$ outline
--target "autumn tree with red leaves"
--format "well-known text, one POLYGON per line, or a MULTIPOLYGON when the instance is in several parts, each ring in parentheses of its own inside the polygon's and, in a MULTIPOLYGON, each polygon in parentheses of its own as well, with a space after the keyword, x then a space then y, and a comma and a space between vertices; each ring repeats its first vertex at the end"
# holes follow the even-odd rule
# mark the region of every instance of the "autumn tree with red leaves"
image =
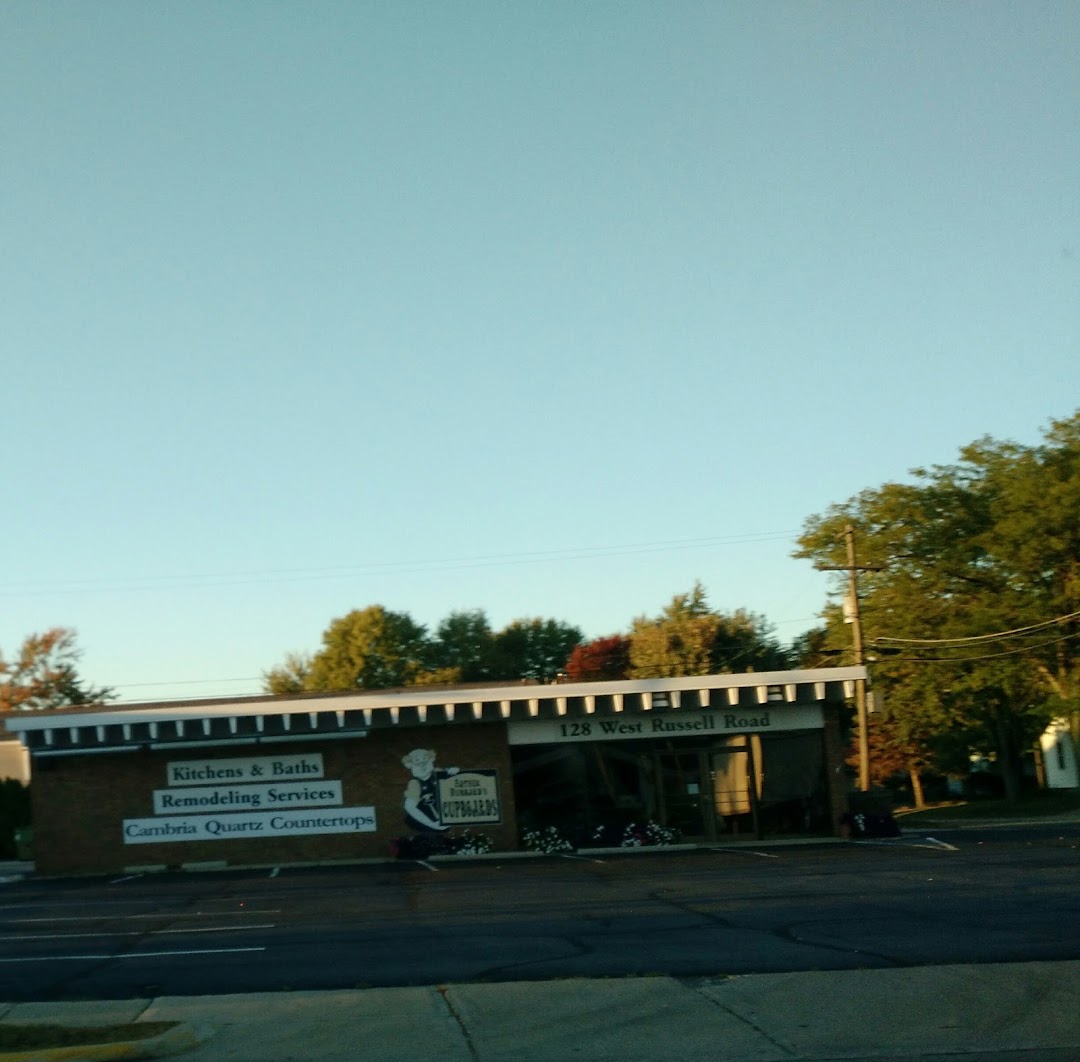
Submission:
POLYGON ((566 678, 572 682, 603 681, 619 680, 627 678, 630 666, 630 637, 621 635, 614 635, 595 639, 575 647, 568 660, 565 669, 566 678))
POLYGON ((59 627, 28 636, 14 659, 8 660, 0 653, 0 711, 37 710, 102 702, 115 696, 111 689, 104 687, 96 689, 86 685, 78 675, 76 665, 82 653, 75 645, 75 630, 59 627))

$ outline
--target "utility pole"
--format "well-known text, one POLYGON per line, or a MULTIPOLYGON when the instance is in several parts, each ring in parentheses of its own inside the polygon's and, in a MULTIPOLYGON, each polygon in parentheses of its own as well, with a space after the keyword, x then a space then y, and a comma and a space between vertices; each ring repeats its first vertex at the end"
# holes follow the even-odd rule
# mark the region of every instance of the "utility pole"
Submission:
MULTIPOLYGON (((848 523, 844 533, 848 564, 844 566, 818 566, 821 571, 846 571, 848 575, 848 600, 850 604, 850 620, 852 627, 854 655, 856 666, 865 666, 865 659, 857 583, 857 573, 861 571, 882 571, 880 566, 860 566, 856 564, 854 526, 848 523)), ((870 775, 866 679, 856 679, 855 684, 858 753, 859 757, 859 789, 864 792, 870 790, 870 775)))
MULTIPOLYGON (((849 524, 845 529, 852 622, 852 629, 856 666, 865 665, 857 582, 857 572, 853 526, 849 524)), ((857 679, 855 685, 859 758, 859 789, 864 792, 870 789, 868 722, 865 679, 857 679)))

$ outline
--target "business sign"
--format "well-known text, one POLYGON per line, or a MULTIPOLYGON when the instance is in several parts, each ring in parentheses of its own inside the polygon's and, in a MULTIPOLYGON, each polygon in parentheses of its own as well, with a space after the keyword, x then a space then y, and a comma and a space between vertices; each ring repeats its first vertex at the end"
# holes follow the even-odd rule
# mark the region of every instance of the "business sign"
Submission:
POLYGON ((241 758, 174 761, 167 763, 167 786, 202 786, 215 783, 241 783, 314 779, 323 777, 323 759, 321 754, 306 754, 241 758))
POLYGON ((525 720, 508 723, 509 744, 514 745, 688 737, 726 736, 731 734, 811 729, 823 728, 823 713, 819 704, 807 705, 764 705, 752 710, 693 709, 604 717, 593 716, 574 719, 525 720))
POLYGON ((376 829, 374 807, 343 807, 342 782, 323 779, 323 756, 314 754, 175 761, 166 763, 167 788, 153 791, 154 818, 123 819, 122 829, 124 844, 148 844, 261 837, 372 832, 376 829))
POLYGON ((123 821, 124 844, 151 844, 324 834, 341 834, 376 831, 375 811, 373 807, 348 807, 313 810, 274 811, 129 819, 123 821))
POLYGON ((501 812, 497 771, 493 769, 464 769, 453 773, 437 770, 438 804, 440 823, 445 827, 501 823, 501 812))
POLYGON ((327 805, 341 805, 343 801, 341 781, 326 781, 236 785, 216 787, 189 787, 155 790, 153 794, 154 815, 164 815, 191 812, 211 812, 266 808, 279 809, 327 805))

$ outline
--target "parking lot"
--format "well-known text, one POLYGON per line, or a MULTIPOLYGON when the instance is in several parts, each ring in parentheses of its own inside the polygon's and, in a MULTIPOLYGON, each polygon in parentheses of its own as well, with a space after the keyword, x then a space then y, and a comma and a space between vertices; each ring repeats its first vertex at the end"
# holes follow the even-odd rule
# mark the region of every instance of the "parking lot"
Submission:
POLYGON ((658 850, 625 853, 299 868, 272 867, 199 873, 125 874, 108 878, 13 881, 0 886, 0 999, 108 998, 557 978, 665 974, 691 979, 729 974, 1080 958, 1080 902, 1074 889, 1080 860, 1080 825, 905 836, 889 842, 755 845, 670 852, 658 850))

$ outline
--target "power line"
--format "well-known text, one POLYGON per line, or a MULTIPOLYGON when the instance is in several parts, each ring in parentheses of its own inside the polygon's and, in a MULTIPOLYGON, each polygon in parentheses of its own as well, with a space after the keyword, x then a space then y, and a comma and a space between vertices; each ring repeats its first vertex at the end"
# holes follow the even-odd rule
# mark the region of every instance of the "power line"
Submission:
POLYGON ((872 639, 873 644, 890 643, 924 646, 943 645, 956 645, 1004 639, 1010 637, 1027 634, 1065 623, 1080 617, 1080 611, 1027 626, 1006 631, 974 636, 937 639, 900 638, 888 636, 879 636, 872 639))
POLYGON ((996 659, 1030 652, 1076 638, 1080 637, 1080 632, 1075 632, 1057 638, 1038 643, 996 653, 973 656, 955 657, 934 657, 930 658, 908 657, 896 657, 897 662, 910 663, 955 663, 979 661, 996 659))
POLYGON ((402 574, 596 559, 680 550, 708 549, 788 539, 797 531, 773 531, 732 535, 567 548, 555 550, 480 555, 471 557, 370 562, 364 564, 309 568, 262 569, 233 572, 210 572, 189 574, 134 576, 122 580, 92 579, 56 581, 26 581, 0 584, 0 597, 22 597, 40 594, 79 594, 124 591, 158 591, 164 589, 211 588, 259 583, 281 583, 326 580, 381 574, 402 574))

